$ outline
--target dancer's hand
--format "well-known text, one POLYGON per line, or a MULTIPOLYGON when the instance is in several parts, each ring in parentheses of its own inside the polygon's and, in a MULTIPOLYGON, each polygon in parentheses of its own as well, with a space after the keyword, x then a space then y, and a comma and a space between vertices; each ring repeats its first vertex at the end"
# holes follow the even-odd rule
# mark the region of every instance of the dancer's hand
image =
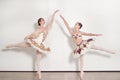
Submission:
POLYGON ((59 10, 55 10, 54 14, 57 14, 55 13, 59 12, 59 10))
POLYGON ((59 16, 62 18, 64 17, 60 14, 59 16))
POLYGON ((23 39, 26 40, 30 37, 28 36, 27 36, 23 39))
POLYGON ((25 40, 33 38, 30 36, 26 36, 24 39, 25 40))
MULTIPOLYGON (((64 20, 66 23, 66 21, 62 15, 61 14, 59 15, 62 20, 63 18, 63 22, 64 20)), ((68 24, 68 23, 67 22, 67 24, 68 24)))
POLYGON ((65 20, 63 16, 61 14, 59 15, 61 19, 65 20))

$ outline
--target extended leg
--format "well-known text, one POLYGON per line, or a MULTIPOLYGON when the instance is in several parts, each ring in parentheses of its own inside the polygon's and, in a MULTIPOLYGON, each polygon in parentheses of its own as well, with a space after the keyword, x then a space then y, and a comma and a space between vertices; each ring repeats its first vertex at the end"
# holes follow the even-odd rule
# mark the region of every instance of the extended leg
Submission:
POLYGON ((103 51, 105 52, 114 54, 115 52, 114 51, 105 49, 101 47, 95 46, 94 45, 90 48, 93 49, 103 51))
POLYGON ((7 44, 6 48, 18 47, 25 48, 30 47, 30 44, 25 42, 22 42, 20 43, 8 45, 7 44))
POLYGON ((41 53, 38 51, 36 51, 37 57, 37 70, 38 78, 41 79, 41 74, 40 63, 41 53))
POLYGON ((80 71, 81 69, 80 76, 80 80, 83 80, 84 73, 83 68, 83 64, 84 66, 83 61, 84 55, 80 55, 80 71))

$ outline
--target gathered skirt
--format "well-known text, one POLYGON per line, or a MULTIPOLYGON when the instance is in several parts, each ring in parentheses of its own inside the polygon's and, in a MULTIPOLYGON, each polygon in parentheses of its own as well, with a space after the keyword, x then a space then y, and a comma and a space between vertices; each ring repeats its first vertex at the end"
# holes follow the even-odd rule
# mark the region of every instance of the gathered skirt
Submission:
POLYGON ((78 46, 77 44, 77 47, 74 51, 74 57, 76 58, 81 57, 79 56, 85 54, 86 50, 90 49, 93 45, 95 40, 94 38, 89 38, 91 39, 83 40, 82 41, 78 46))
POLYGON ((49 47, 45 47, 43 43, 43 40, 44 36, 43 38, 44 33, 40 33, 38 37, 39 38, 31 39, 27 39, 26 42, 30 44, 32 48, 33 48, 42 53, 49 53, 50 52, 50 48, 49 47))

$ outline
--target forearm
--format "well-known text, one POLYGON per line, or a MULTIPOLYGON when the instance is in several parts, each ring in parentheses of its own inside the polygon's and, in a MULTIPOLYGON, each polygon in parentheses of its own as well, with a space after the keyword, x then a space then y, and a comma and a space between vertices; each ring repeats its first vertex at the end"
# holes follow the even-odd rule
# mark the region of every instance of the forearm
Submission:
POLYGON ((72 34, 72 31, 69 25, 66 20, 65 20, 63 16, 60 15, 60 16, 64 23, 69 32, 72 34))
POLYGON ((97 34, 89 33, 86 35, 91 36, 101 36, 103 34, 97 34))
POLYGON ((67 26, 69 26, 66 20, 62 17, 60 18, 62 19, 64 23, 67 28, 68 29, 70 28, 67 26))
POLYGON ((90 33, 88 33, 88 36, 96 36, 96 34, 90 33))
POLYGON ((50 23, 48 25, 48 30, 51 29, 54 19, 55 15, 58 11, 57 9, 52 15, 51 18, 50 23))
POLYGON ((50 22, 48 26, 49 29, 51 29, 54 19, 55 15, 54 13, 51 18, 50 22))

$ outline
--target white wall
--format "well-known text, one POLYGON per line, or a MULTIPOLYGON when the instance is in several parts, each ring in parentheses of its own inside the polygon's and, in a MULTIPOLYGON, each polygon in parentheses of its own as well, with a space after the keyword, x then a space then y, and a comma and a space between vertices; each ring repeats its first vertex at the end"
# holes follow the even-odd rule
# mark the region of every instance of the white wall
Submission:
MULTIPOLYGON (((120 46, 119 38, 120 14, 120 5, 119 0, 1 0, 0 3, 0 56, 0 71, 29 71, 36 70, 35 63, 35 57, 36 59, 35 50, 31 48, 29 48, 25 49, 21 48, 6 50, 1 50, 6 46, 4 45, 15 43, 22 42, 24 37, 32 32, 33 32, 36 27, 36 22, 39 17, 43 17, 47 21, 49 17, 53 12, 54 10, 59 9, 60 11, 67 20, 71 26, 71 27, 74 26, 75 22, 79 21, 83 23, 83 26, 82 31, 89 32, 98 33, 102 33, 103 35, 102 37, 98 37, 95 44, 99 46, 101 46, 108 49, 114 50, 118 53, 114 55, 99 51, 91 50, 85 54, 84 59, 84 70, 89 71, 104 71, 102 70, 109 71, 120 71, 120 56, 119 52, 120 46)), ((76 60, 71 57, 72 52, 74 49, 74 44, 69 33, 65 27, 58 14, 57 13, 53 27, 48 36, 46 40, 46 45, 51 47, 52 53, 45 56, 45 55, 42 56, 41 63, 41 69, 44 71, 74 71, 79 70, 79 60, 76 60)))

